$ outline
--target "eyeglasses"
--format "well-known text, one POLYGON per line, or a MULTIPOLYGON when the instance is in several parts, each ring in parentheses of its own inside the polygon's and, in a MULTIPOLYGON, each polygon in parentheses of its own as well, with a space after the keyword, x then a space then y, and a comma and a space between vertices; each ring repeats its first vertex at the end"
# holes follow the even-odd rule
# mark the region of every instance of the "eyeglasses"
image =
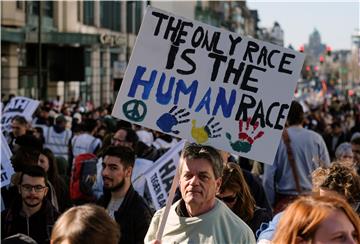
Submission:
POLYGON ((120 143, 125 143, 126 141, 127 140, 123 140, 113 137, 112 140, 114 143, 116 141, 120 143))
POLYGON ((27 192, 31 192, 33 188, 35 191, 36 192, 41 192, 46 188, 47 188, 46 186, 38 185, 32 186, 34 185, 25 184, 20 186, 27 192))
POLYGON ((237 200, 237 195, 233 196, 231 196, 221 197, 217 196, 217 198, 227 203, 232 203, 237 200))

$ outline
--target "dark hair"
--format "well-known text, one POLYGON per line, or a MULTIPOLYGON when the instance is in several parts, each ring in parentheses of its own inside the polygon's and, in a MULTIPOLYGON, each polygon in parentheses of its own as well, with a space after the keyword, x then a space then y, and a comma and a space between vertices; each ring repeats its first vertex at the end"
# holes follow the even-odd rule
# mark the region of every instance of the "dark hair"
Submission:
POLYGON ((82 124, 82 127, 83 131, 90 132, 92 132, 95 128, 97 125, 97 123, 95 119, 91 119, 89 118, 85 120, 84 120, 82 124))
POLYGON ((183 161, 185 161, 181 159, 186 159, 190 160, 195 159, 205 159, 209 161, 211 165, 216 179, 222 176, 223 170, 223 161, 219 152, 214 148, 210 146, 201 145, 201 144, 192 143, 185 145, 185 146, 182 152, 180 161, 179 172, 181 173, 183 165, 183 161))
POLYGON ((222 193, 227 190, 230 190, 236 193, 237 199, 233 208, 232 211, 244 221, 249 221, 253 218, 255 207, 255 201, 251 193, 248 185, 244 177, 240 166, 234 163, 229 162, 225 165, 222 178, 222 183, 219 191, 222 193))
POLYGON ((18 115, 14 116, 11 120, 11 122, 15 121, 22 125, 27 125, 28 123, 26 119, 25 118, 25 117, 18 115))
POLYGON ((66 186, 64 181, 61 177, 58 172, 58 168, 56 159, 53 153, 50 149, 46 148, 44 148, 40 153, 47 157, 49 165, 48 171, 46 172, 47 174, 48 179, 53 186, 55 190, 58 201, 65 201, 65 199, 61 199, 65 194, 66 190, 65 189, 66 186))
POLYGON ((288 115, 287 121, 289 126, 293 125, 297 125, 302 124, 302 123, 304 119, 304 112, 301 104, 296 101, 292 101, 292 102, 288 115))
POLYGON ((108 156, 112 156, 120 158, 125 167, 134 167, 135 159, 135 153, 131 148, 118 145, 120 146, 109 146, 105 151, 103 154, 103 157, 108 156))
POLYGON ((40 152, 42 149, 42 145, 41 141, 34 136, 30 135, 24 135, 17 138, 16 142, 20 147, 16 150, 11 158, 11 162, 16 172, 22 171, 23 167, 27 165, 37 165, 40 152))
POLYGON ((130 122, 122 120, 118 120, 120 121, 117 121, 116 126, 117 130, 121 129, 122 128, 132 128, 132 124, 130 122))
POLYGON ((137 143, 138 143, 139 139, 139 138, 135 131, 131 128, 121 127, 123 128, 119 128, 118 131, 120 130, 124 130, 126 131, 126 135, 125 140, 130 143, 132 143, 133 148, 135 148, 137 143))
POLYGON ((45 184, 47 181, 47 177, 46 173, 43 168, 37 165, 29 165, 31 166, 27 166, 23 167, 20 177, 19 184, 21 184, 23 179, 23 177, 25 174, 32 177, 39 177, 44 178, 45 184))
POLYGON ((355 138, 351 140, 351 144, 356 145, 360 145, 360 137, 355 137, 355 138))

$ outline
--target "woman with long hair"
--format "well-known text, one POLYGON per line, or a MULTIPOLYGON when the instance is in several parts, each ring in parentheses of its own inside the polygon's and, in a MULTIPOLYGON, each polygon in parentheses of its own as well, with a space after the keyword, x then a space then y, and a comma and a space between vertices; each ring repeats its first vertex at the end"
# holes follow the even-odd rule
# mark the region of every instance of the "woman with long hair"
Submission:
POLYGON ((222 183, 217 197, 223 201, 228 207, 250 227, 255 235, 259 227, 260 227, 261 223, 270 221, 272 216, 270 216, 267 210, 256 206, 255 201, 251 193, 242 173, 240 166, 234 163, 228 162, 224 167, 222 179, 222 183))
POLYGON ((59 175, 56 160, 51 150, 45 147, 40 153, 38 161, 38 165, 46 171, 50 187, 51 201, 56 208, 61 212, 65 211, 65 210, 71 206, 68 189, 67 190, 66 184, 61 176, 59 175))
POLYGON ((281 244, 319 243, 325 243, 329 244, 334 243, 359 243, 360 231, 360 221, 358 216, 346 201, 346 200, 334 193, 324 196, 309 196, 299 198, 287 207, 281 218, 275 233, 272 243, 281 244))

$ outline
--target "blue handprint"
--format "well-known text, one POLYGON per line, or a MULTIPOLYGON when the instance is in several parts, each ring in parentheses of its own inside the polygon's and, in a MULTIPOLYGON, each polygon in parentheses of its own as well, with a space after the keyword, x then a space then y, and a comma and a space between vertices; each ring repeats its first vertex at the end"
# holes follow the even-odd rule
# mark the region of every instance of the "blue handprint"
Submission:
POLYGON ((174 106, 169 112, 164 114, 160 116, 156 123, 159 128, 164 132, 169 133, 171 132, 175 134, 177 134, 180 132, 177 130, 172 130, 173 126, 177 125, 178 124, 185 123, 190 121, 189 119, 179 120, 180 119, 184 117, 186 117, 190 115, 190 112, 185 112, 185 109, 181 109, 175 113, 174 112, 177 108, 177 106, 174 106))

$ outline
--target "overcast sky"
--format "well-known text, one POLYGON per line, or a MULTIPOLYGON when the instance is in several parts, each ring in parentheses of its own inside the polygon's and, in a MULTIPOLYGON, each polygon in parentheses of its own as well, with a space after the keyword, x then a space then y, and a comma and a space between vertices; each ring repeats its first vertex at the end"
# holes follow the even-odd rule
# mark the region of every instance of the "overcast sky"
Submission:
POLYGON ((292 44, 295 49, 298 49, 301 44, 308 43, 309 35, 313 32, 315 28, 320 32, 322 43, 329 45, 334 49, 350 49, 351 45, 351 36, 356 30, 359 31, 360 21, 360 0, 356 1, 298 1, 290 1, 248 0, 247 3, 248 8, 258 10, 259 20, 260 18, 259 27, 272 27, 274 22, 277 21, 284 31, 285 46, 292 44))

